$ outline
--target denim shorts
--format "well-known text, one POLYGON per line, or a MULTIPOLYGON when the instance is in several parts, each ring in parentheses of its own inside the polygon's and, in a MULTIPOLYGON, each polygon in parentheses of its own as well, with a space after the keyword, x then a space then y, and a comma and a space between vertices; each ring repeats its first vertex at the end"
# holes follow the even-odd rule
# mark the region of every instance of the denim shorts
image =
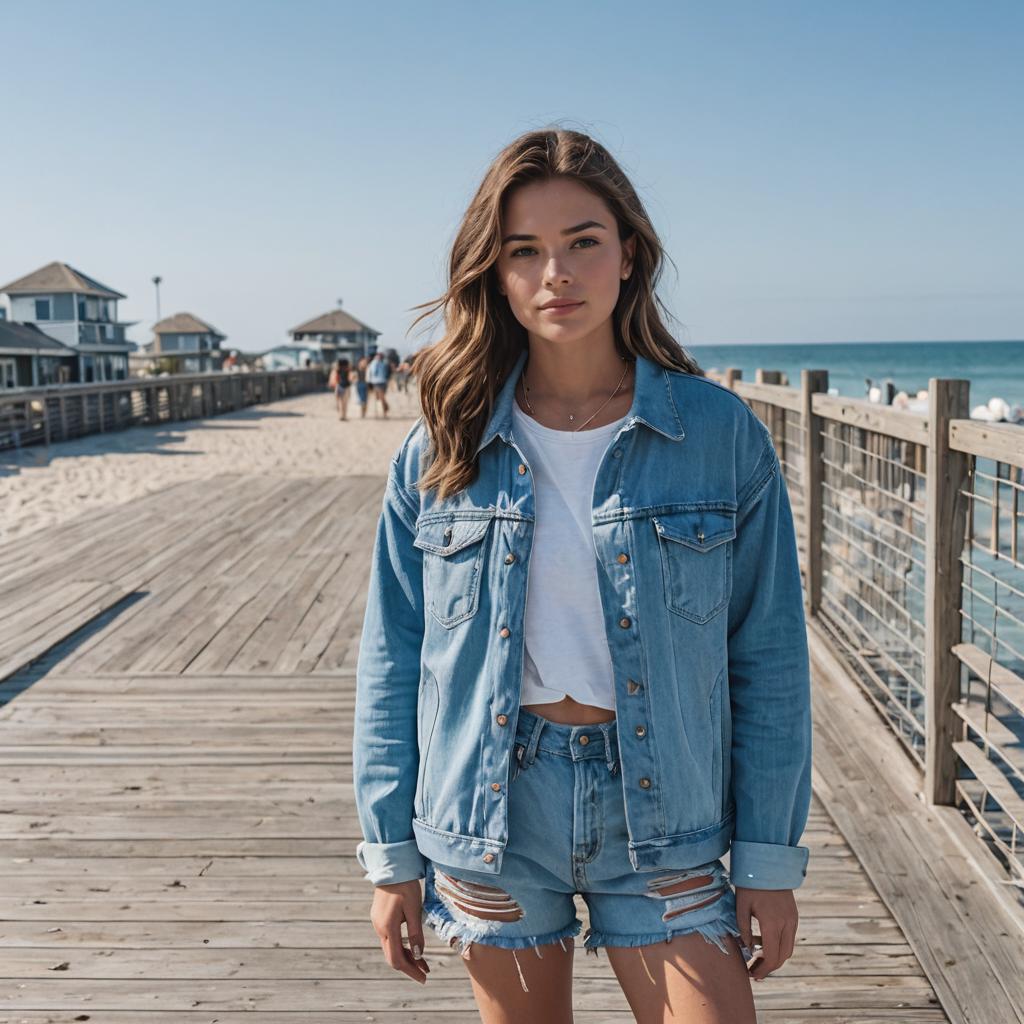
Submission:
POLYGON ((725 936, 735 936, 747 960, 754 954, 743 946, 737 927, 735 893, 721 860, 678 869, 637 872, 629 861, 627 828, 615 721, 589 725, 559 725, 520 707, 508 793, 509 837, 499 876, 426 861, 423 916, 440 938, 459 948, 466 959, 473 942, 515 950, 549 944, 577 935, 583 923, 576 915, 574 894, 579 893, 587 904, 591 925, 583 939, 588 954, 601 946, 639 947, 695 931, 728 955, 725 936))

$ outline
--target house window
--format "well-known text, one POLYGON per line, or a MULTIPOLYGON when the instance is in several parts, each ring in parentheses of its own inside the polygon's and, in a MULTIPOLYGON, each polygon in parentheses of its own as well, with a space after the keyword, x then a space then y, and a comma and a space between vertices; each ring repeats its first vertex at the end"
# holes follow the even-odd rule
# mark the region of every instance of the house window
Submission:
POLYGON ((35 320, 51 320, 51 301, 49 298, 35 299, 35 320))
POLYGON ((7 311, 5 307, 0 307, 0 321, 3 321, 7 319, 7 311))
POLYGON ((12 388, 17 386, 16 363, 14 359, 4 358, 0 358, 0 387, 5 388, 12 388))

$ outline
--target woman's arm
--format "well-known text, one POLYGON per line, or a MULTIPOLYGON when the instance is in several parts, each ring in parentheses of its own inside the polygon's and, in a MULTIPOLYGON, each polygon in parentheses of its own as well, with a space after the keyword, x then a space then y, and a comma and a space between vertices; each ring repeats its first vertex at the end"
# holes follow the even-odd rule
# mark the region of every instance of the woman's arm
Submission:
POLYGON ((797 845, 806 824, 811 795, 811 716, 809 657, 795 532, 788 493, 775 448, 766 429, 759 424, 764 447, 738 495, 737 533, 733 550, 733 589, 728 610, 728 668, 732 718, 732 789, 736 806, 735 830, 730 855, 730 875, 734 885, 760 889, 794 889, 803 883, 809 850, 797 845))
POLYGON ((417 848, 412 827, 414 797, 418 773, 417 708, 423 630, 422 553, 412 545, 419 505, 404 491, 397 459, 392 459, 374 543, 367 601, 357 663, 353 747, 353 765, 355 802, 364 840, 357 845, 356 857, 367 872, 365 879, 376 884, 400 882, 425 877, 425 861, 417 848))

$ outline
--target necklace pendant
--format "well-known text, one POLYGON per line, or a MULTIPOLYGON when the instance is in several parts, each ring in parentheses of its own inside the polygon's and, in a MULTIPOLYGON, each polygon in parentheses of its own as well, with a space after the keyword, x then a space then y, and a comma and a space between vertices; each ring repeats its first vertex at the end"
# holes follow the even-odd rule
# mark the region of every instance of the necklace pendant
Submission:
POLYGON ((569 420, 572 421, 576 418, 571 414, 569 414, 569 420))

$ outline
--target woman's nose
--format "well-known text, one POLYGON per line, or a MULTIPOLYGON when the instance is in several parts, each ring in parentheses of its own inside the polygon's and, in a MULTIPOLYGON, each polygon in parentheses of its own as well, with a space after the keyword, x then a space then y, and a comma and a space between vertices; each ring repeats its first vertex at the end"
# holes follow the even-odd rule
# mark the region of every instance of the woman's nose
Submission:
POLYGON ((556 282, 566 283, 571 279, 567 266, 553 256, 545 266, 544 284, 549 285, 556 282))

